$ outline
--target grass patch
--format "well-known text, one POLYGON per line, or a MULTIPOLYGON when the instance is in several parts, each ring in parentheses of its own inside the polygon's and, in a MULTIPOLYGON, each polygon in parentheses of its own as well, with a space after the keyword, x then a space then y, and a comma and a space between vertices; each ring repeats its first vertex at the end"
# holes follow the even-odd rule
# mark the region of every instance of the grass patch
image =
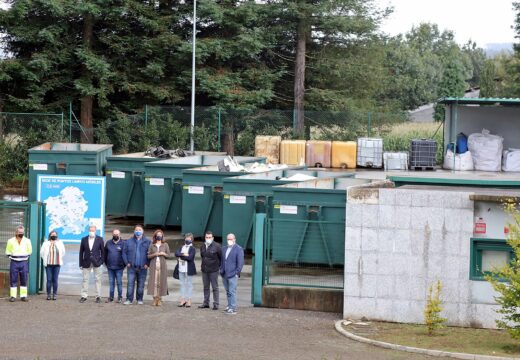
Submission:
POLYGON ((352 324, 348 326, 344 326, 344 329, 357 335, 380 341, 396 344, 414 347, 446 351, 485 355, 515 357, 520 356, 520 342, 513 340, 505 330, 479 329, 452 327, 446 327, 436 331, 435 335, 428 336, 426 326, 422 325, 389 323, 385 322, 372 322, 367 326, 363 326, 352 324))
POLYGON ((392 127, 389 132, 382 134, 384 151, 398 152, 399 151, 410 151, 410 141, 413 139, 433 139, 437 141, 437 154, 436 156, 437 164, 441 164, 443 159, 443 125, 440 123, 419 123, 407 122, 405 123, 397 124, 392 127))

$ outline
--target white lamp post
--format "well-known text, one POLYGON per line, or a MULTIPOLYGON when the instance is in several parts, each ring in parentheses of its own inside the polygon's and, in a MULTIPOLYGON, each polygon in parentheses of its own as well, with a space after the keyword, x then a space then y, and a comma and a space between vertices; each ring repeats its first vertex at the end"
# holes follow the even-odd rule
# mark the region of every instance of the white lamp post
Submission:
POLYGON ((191 101, 191 115, 190 138, 190 151, 194 152, 194 136, 195 114, 195 67, 196 55, 195 57, 196 49, 196 0, 193 0, 193 23, 192 46, 192 78, 191 101))

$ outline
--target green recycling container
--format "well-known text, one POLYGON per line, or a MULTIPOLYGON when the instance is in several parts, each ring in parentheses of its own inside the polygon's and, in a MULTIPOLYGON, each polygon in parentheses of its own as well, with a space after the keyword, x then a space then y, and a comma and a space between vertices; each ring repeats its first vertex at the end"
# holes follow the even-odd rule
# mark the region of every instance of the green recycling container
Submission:
POLYGON ((106 200, 106 214, 117 216, 144 216, 144 163, 151 162, 159 160, 155 157, 145 156, 145 152, 134 153, 121 155, 111 156, 107 158, 106 171, 106 185, 107 189, 106 200))
POLYGON ((303 175, 318 178, 347 177, 352 177, 356 174, 353 171, 317 169, 309 170, 292 168, 227 178, 223 179, 223 234, 234 233, 238 244, 245 249, 252 249, 253 245, 253 222, 256 213, 268 213, 272 206, 273 187, 275 186, 287 184, 303 180, 293 179, 286 179, 294 176, 303 175))
POLYGON ((306 264, 327 265, 331 266, 344 264, 345 218, 347 195, 346 189, 351 186, 369 183, 371 180, 348 178, 328 178, 294 183, 273 187, 273 207, 270 220, 270 246, 272 250, 271 261, 298 264, 306 264))
POLYGON ((102 176, 104 171, 107 157, 112 155, 112 144, 90 144, 68 143, 52 143, 48 142, 28 150, 29 164, 29 186, 28 201, 36 201, 37 193, 37 175, 67 175, 102 176))
MULTIPOLYGON (((183 178, 183 170, 193 168, 197 168, 203 166, 215 165, 220 161, 228 157, 224 155, 197 155, 181 158, 157 161, 145 164, 145 173, 144 190, 145 194, 144 215, 144 224, 149 225, 172 226, 180 226, 182 217, 182 201, 183 195, 181 183, 183 178)), ((233 158, 240 163, 254 161, 261 161, 261 158, 243 157, 238 156, 233 158)))
MULTIPOLYGON (((224 171, 219 171, 217 166, 202 167, 183 170, 182 189, 182 231, 185 233, 193 233, 195 237, 199 237, 203 236, 204 232, 209 230, 213 232, 214 236, 218 237, 222 236, 222 195, 223 179, 234 176, 244 175, 244 172, 224 171)), ((242 164, 257 162, 266 162, 264 157, 251 158, 246 162, 242 161, 242 164)))

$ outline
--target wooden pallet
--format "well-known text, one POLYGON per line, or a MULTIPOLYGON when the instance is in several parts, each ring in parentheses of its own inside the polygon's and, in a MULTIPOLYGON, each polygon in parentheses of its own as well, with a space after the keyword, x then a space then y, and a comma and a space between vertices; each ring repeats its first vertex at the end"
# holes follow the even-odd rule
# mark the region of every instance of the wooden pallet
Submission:
POLYGON ((435 167, 433 166, 409 166, 410 170, 417 171, 431 171, 435 170, 435 167))

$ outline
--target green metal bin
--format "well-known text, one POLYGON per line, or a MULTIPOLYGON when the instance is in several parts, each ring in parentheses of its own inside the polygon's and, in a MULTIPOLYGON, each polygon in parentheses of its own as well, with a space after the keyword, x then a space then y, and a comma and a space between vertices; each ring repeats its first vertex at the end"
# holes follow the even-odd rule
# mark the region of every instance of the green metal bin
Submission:
POLYGON ((345 218, 347 195, 346 189, 352 186, 369 183, 368 179, 338 178, 312 180, 273 187, 273 204, 272 215, 269 222, 269 247, 272 251, 271 260, 275 262, 281 262, 297 264, 322 264, 331 266, 344 264, 345 218))
POLYGON ((52 143, 48 142, 28 150, 29 160, 29 186, 28 201, 36 201, 37 189, 37 175, 73 175, 96 176, 102 176, 106 162, 107 157, 112 156, 112 145, 102 144, 57 143, 52 143))
MULTIPOLYGON (((211 230, 215 236, 222 237, 222 195, 223 179, 246 174, 243 172, 220 172, 217 166, 209 166, 199 168, 187 169, 183 171, 182 190, 182 231, 193 233, 195 237, 201 237, 206 230, 211 230)), ((252 160, 247 162, 265 162, 265 158, 251 158, 252 160)))
POLYGON ((107 191, 106 198, 106 214, 118 216, 144 216, 144 176, 145 164, 148 162, 158 161, 159 159, 149 156, 145 156, 144 152, 134 153, 107 157, 106 172, 106 187, 107 191))
MULTIPOLYGON (((220 161, 228 157, 224 155, 200 155, 175 159, 163 160, 145 164, 145 173, 144 190, 145 194, 144 215, 144 225, 180 226, 182 217, 182 201, 183 195, 181 183, 183 178, 183 170, 191 168, 195 168, 203 166, 215 165, 220 161)), ((262 158, 244 157, 237 156, 233 158, 240 163, 262 161, 262 158)))
POLYGON ((223 179, 223 234, 234 233, 237 239, 237 243, 245 249, 252 249, 253 229, 253 224, 256 213, 268 213, 272 206, 273 187, 286 184, 297 182, 302 180, 293 180, 285 179, 294 175, 299 174, 320 178, 347 177, 352 177, 356 174, 353 171, 317 169, 312 170, 298 169, 291 168, 227 178, 223 179))

